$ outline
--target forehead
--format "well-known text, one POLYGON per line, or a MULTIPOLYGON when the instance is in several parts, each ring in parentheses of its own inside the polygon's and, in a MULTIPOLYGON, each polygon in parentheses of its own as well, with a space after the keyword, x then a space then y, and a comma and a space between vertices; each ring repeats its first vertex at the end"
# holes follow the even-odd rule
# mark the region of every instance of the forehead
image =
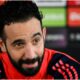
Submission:
POLYGON ((11 23, 10 25, 6 25, 4 29, 5 33, 7 37, 7 38, 11 39, 15 38, 24 37, 26 36, 27 38, 32 36, 34 34, 38 32, 41 32, 41 25, 39 20, 35 18, 31 18, 30 20, 24 22, 18 23, 20 22, 16 23, 11 23))

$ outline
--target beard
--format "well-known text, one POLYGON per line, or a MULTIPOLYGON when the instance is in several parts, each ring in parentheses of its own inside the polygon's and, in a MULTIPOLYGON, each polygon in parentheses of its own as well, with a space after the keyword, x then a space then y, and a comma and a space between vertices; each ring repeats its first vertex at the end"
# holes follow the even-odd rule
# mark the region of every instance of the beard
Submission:
POLYGON ((23 74, 23 75, 27 76, 31 76, 36 74, 40 69, 43 58, 43 56, 41 57, 37 57, 33 59, 29 59, 23 60, 21 59, 16 63, 14 60, 10 59, 13 64, 17 70, 23 74), (28 68, 23 68, 22 65, 25 64, 34 64, 35 63, 38 62, 38 65, 36 67, 28 68))
POLYGON ((11 58, 10 54, 9 53, 7 49, 7 51, 8 55, 11 62, 16 69, 21 73, 26 76, 32 76, 39 72, 41 65, 43 60, 44 54, 40 57, 39 56, 35 58, 31 59, 27 59, 25 60, 21 59, 17 62, 11 58), (22 65, 25 64, 34 64, 35 63, 38 62, 38 65, 36 67, 28 68, 23 68, 22 65))
POLYGON ((24 59, 26 60, 20 59, 17 63, 15 60, 14 61, 10 55, 9 51, 8 51, 6 43, 5 44, 6 50, 10 60, 13 66, 22 74, 26 76, 33 76, 38 73, 41 67, 44 56, 44 50, 43 48, 43 53, 41 57, 39 56, 35 57, 37 58, 29 59, 24 59), (22 65, 25 64, 34 64, 35 63, 38 62, 38 65, 36 67, 28 68, 23 68, 22 65))

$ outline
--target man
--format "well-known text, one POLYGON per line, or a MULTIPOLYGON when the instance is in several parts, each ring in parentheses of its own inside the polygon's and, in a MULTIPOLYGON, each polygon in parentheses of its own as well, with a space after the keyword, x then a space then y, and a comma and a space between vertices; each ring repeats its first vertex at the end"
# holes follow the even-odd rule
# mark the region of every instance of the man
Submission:
POLYGON ((65 54, 54 50, 49 50, 51 49, 44 48, 46 32, 46 29, 42 27, 42 16, 39 11, 38 8, 34 2, 30 1, 8 1, 1 5, 0 8, 0 45, 2 53, 1 51, 0 55, 0 78, 3 79, 66 79, 64 80, 71 79, 76 79, 76 80, 80 78, 80 63, 74 59, 69 56, 65 54))

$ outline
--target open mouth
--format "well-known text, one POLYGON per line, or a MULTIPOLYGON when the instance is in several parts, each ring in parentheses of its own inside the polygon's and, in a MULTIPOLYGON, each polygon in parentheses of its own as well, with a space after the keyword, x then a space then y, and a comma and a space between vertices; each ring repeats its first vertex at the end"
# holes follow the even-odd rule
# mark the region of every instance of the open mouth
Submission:
POLYGON ((22 64, 22 67, 25 68, 33 68, 38 66, 38 61, 34 62, 36 63, 26 64, 27 63, 22 64))

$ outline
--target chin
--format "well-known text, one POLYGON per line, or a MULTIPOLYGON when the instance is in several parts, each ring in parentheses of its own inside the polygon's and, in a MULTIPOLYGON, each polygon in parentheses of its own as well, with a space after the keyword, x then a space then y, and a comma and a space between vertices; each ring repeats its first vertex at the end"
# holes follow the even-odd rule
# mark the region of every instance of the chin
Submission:
POLYGON ((24 68, 20 69, 20 71, 23 75, 27 76, 31 76, 36 74, 40 69, 40 66, 36 66, 38 67, 30 68, 24 68))

